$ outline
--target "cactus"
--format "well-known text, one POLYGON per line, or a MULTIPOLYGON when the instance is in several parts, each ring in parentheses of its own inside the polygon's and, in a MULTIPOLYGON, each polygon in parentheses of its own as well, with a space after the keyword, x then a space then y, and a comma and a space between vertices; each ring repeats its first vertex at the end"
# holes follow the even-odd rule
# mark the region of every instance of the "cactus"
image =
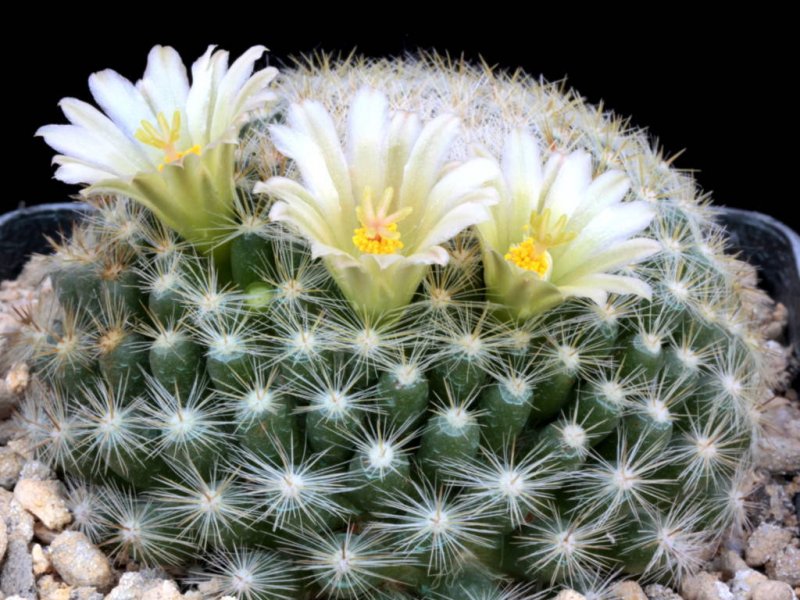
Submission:
MULTIPOLYGON (((602 594, 614 573, 673 583, 697 569, 704 551, 745 521, 743 480, 758 427, 757 400, 768 381, 759 338, 745 318, 751 290, 693 179, 669 166, 644 133, 557 85, 431 56, 400 60, 316 59, 286 70, 245 125, 236 119, 229 169, 235 198, 219 215, 196 215, 206 230, 194 233, 191 222, 175 223, 163 190, 148 204, 144 181, 194 178, 205 151, 172 147, 159 167, 129 186, 98 182, 84 163, 60 156, 63 180, 86 181, 94 211, 46 259, 56 294, 28 311, 12 352, 33 365, 37 382, 20 408, 18 423, 36 443, 42 458, 69 477, 74 524, 121 561, 184 568, 188 581, 239 598, 529 598, 560 585, 602 594), (527 188, 537 189, 533 207, 513 213, 527 188), (377 173, 400 184, 373 190, 377 173), (350 151, 334 146, 349 126, 350 151), (575 212, 557 213, 572 193, 575 212), (580 179, 591 201, 582 208, 580 179), (363 202, 351 217, 343 207, 363 202)), ((78 106, 68 105, 67 116, 78 126, 89 127, 78 106)), ((73 149, 45 128, 45 139, 66 155, 73 149)), ((150 61, 161 65, 174 51, 158 47, 150 61)), ((196 65, 194 86, 214 55, 209 52, 196 65)), ((151 124, 146 143, 156 144, 159 131, 151 124)), ((158 120, 171 137, 181 126, 158 120)))

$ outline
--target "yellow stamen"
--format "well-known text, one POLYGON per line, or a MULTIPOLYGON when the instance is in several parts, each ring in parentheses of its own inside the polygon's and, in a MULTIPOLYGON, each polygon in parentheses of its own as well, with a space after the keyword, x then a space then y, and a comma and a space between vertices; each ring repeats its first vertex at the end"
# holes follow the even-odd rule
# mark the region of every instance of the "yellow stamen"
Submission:
POLYGON ((535 212, 531 214, 529 227, 531 232, 531 236, 536 240, 538 244, 546 249, 562 245, 573 240, 577 234, 574 232, 566 231, 567 219, 566 215, 561 215, 557 221, 551 226, 550 221, 552 214, 551 208, 547 208, 540 214, 535 212))
POLYGON ((523 228, 531 233, 519 243, 511 245, 504 258, 523 269, 535 272, 542 277, 546 276, 552 261, 547 249, 565 244, 573 240, 577 234, 566 230, 567 218, 564 214, 551 226, 550 222, 552 211, 548 208, 541 213, 533 212, 529 224, 523 228))
MULTIPOLYGON (((403 248, 404 244, 398 239, 392 239, 380 236, 370 236, 366 228, 357 228, 354 232, 353 241, 356 246, 361 252, 375 254, 392 254, 403 248)), ((399 236, 396 223, 392 223, 386 228, 388 233, 399 236)))
POLYGON ((356 215, 362 227, 356 228, 352 239, 354 244, 361 252, 373 254, 392 254, 402 249, 405 245, 401 242, 397 223, 408 216, 413 210, 409 207, 387 214, 394 193, 391 187, 385 189, 377 212, 373 204, 373 193, 371 188, 367 187, 363 191, 362 205, 356 208, 356 215))
POLYGON ((532 237, 527 237, 520 243, 512 245, 504 256, 505 259, 526 270, 533 271, 543 277, 547 272, 549 266, 549 262, 546 251, 542 252, 538 251, 536 243, 532 237))
POLYGON ((171 125, 162 112, 157 115, 157 128, 150 122, 142 120, 140 129, 135 132, 135 136, 140 142, 154 147, 164 152, 164 160, 158 167, 159 172, 163 170, 166 165, 180 160, 189 154, 201 155, 201 146, 196 144, 185 150, 179 151, 176 146, 180 139, 181 123, 181 116, 180 111, 176 110, 173 115, 171 125))

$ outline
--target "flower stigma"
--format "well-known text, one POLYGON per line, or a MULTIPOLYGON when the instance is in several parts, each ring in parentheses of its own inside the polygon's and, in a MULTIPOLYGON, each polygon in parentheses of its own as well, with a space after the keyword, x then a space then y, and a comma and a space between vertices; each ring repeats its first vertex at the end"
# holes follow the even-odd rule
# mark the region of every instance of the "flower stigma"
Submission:
POLYGON ((362 227, 355 229, 352 240, 356 247, 363 253, 376 254, 393 254, 405 247, 400 238, 397 223, 411 214, 412 210, 410 206, 387 215, 394 193, 393 187, 389 187, 384 190, 380 204, 376 211, 373 202, 373 190, 369 187, 365 187, 361 206, 356 208, 356 215, 362 227))
POLYGON ((163 112, 159 112, 157 116, 158 129, 150 121, 142 120, 140 129, 135 132, 136 139, 143 143, 154 147, 164 152, 164 159, 157 169, 161 172, 166 165, 180 160, 189 154, 195 154, 199 156, 201 152, 201 146, 196 144, 185 150, 180 151, 175 147, 181 136, 181 115, 179 110, 174 111, 171 124, 167 120, 163 112))

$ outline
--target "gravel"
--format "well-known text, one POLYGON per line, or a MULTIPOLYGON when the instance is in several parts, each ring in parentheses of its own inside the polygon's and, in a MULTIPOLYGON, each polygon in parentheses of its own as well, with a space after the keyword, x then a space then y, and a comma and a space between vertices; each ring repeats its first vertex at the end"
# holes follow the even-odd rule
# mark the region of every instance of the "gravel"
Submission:
POLYGON ((76 531, 65 531, 58 536, 49 547, 50 559, 54 568, 66 583, 76 586, 88 586, 107 591, 111 588, 115 580, 115 575, 109 560, 88 538, 84 533, 76 531))

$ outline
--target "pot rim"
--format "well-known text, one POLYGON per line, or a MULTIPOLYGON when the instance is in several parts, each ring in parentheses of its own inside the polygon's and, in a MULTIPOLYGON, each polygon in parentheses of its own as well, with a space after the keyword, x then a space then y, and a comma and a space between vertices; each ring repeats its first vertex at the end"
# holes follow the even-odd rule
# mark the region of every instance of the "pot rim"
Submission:
POLYGON ((85 202, 74 202, 69 201, 65 202, 46 203, 18 208, 0 215, 0 228, 14 220, 21 217, 35 216, 41 213, 46 213, 50 211, 63 211, 85 212, 92 209, 91 205, 85 202))
POLYGON ((752 219, 760 221, 769 226, 781 232, 786 238, 792 250, 795 260, 795 264, 797 271, 800 277, 800 234, 786 224, 770 215, 756 211, 727 207, 715 207, 715 210, 723 216, 731 216, 740 218, 743 222, 746 219, 752 219))

